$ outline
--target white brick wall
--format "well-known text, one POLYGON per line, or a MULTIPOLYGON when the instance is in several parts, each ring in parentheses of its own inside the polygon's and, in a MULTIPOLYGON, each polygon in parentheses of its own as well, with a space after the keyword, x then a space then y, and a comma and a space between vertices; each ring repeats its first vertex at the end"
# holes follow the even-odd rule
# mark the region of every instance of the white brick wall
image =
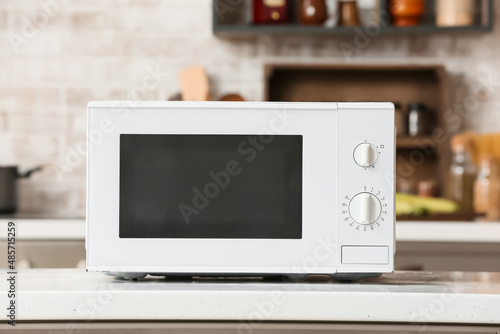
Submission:
POLYGON ((211 78, 213 96, 237 91, 249 100, 263 99, 264 64, 270 62, 305 63, 386 63, 444 63, 452 76, 452 98, 458 102, 481 91, 479 105, 465 122, 465 128, 478 131, 500 131, 500 7, 497 3, 496 27, 493 34, 417 36, 379 36, 374 38, 351 59, 346 59, 339 45, 341 41, 353 45, 352 37, 331 37, 263 36, 234 39, 217 39, 211 33, 211 0, 71 0, 54 7, 59 0, 0 0, 0 164, 18 164, 24 169, 42 163, 45 167, 44 171, 21 183, 20 211, 62 214, 84 214, 85 200, 85 157, 77 153, 78 161, 70 154, 83 149, 86 105, 89 100, 123 99, 134 94, 134 88, 140 85, 149 68, 157 68, 168 73, 156 89, 147 91, 141 99, 162 100, 179 91, 178 74, 182 68, 195 64, 205 65, 211 78), (37 28, 19 45, 17 54, 8 39, 11 33, 22 34, 26 19, 36 23, 37 28), (54 167, 58 164, 73 165, 62 177, 54 167), (486 88, 480 83, 486 79, 499 82, 486 88), (44 17, 43 4, 49 4, 49 14, 44 17))

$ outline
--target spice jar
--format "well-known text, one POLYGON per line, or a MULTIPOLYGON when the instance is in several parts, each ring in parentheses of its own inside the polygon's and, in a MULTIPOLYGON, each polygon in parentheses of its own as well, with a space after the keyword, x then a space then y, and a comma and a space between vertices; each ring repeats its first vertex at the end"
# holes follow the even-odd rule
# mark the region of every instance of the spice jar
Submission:
POLYGON ((278 24, 287 23, 289 19, 289 9, 288 0, 253 0, 253 20, 254 24, 269 24, 276 23, 278 24))
POLYGON ((479 169, 474 186, 474 208, 476 212, 485 214, 487 219, 492 220, 498 220, 500 217, 500 178, 498 164, 498 160, 492 155, 487 154, 480 156, 479 165, 479 169))
POLYGON ((327 12, 327 8, 325 0, 301 0, 300 5, 300 23, 307 25, 319 25, 323 24, 326 20, 328 16, 327 12))
POLYGON ((402 27, 411 26, 415 26, 419 24, 420 20, 424 13, 425 9, 425 0, 390 0, 390 11, 392 15, 393 21, 393 25, 402 27))
POLYGON ((473 25, 474 19, 474 8, 475 0, 437 0, 436 13, 437 11, 436 20, 436 25, 440 27, 467 26, 473 25))
POLYGON ((472 139, 462 136, 454 136, 451 141, 451 146, 453 154, 448 176, 447 193, 449 198, 457 203, 461 212, 474 212, 473 203, 473 192, 474 182, 476 175, 476 170, 471 158, 472 144, 472 139))
POLYGON ((417 190, 418 196, 423 197, 434 197, 436 194, 436 181, 431 179, 427 180, 423 180, 419 182, 417 186, 417 190))
POLYGON ((360 25, 360 21, 358 12, 357 3, 355 0, 338 0, 338 26, 342 26, 351 27, 358 26, 360 25))

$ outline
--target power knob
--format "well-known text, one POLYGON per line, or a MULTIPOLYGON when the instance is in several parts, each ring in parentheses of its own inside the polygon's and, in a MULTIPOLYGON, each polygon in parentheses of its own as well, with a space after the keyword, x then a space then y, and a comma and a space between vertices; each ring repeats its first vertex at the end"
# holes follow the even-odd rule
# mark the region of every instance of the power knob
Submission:
POLYGON ((357 194, 353 197, 349 204, 349 213, 352 218, 356 223, 364 225, 369 225, 375 222, 379 217, 381 213, 381 204, 378 198, 370 193, 365 192, 357 194))
POLYGON ((362 143, 357 146, 354 150, 353 156, 355 161, 359 166, 364 167, 369 167, 375 164, 378 158, 378 152, 376 148, 372 144, 368 143, 362 143))

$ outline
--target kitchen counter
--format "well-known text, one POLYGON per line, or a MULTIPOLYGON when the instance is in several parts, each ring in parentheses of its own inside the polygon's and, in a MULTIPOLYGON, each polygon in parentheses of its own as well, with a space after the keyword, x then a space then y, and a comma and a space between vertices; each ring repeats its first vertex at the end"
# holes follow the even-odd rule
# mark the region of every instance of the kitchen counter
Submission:
MULTIPOLYGON (((405 222, 396 223, 396 237, 397 241, 408 242, 471 242, 500 243, 500 222, 405 222)), ((85 219, 81 218, 52 218, 48 217, 40 218, 30 217, 14 218, 0 217, 0 240, 5 238, 7 229, 6 226, 9 221, 16 221, 18 234, 20 240, 85 240, 85 219)))
MULTIPOLYGON (((17 320, 45 321, 134 320, 175 320, 274 321, 329 321, 423 323, 500 324, 500 273, 461 273, 399 272, 384 275, 377 279, 366 279, 356 283, 340 283, 321 276, 313 276, 305 281, 222 279, 177 280, 150 278, 134 281, 113 278, 100 273, 74 269, 25 269, 18 272, 17 320)), ((2 291, 7 291, 6 271, 2 270, 2 291)), ((0 295, 0 305, 8 305, 7 293, 0 295)))

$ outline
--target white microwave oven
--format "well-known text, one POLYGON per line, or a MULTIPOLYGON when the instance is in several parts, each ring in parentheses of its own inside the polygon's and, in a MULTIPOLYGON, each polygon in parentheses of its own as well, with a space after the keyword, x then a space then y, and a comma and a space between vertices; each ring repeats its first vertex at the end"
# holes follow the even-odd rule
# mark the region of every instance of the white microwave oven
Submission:
POLYGON ((325 274, 342 280, 374 276, 393 271, 395 246, 394 174, 395 162, 394 107, 392 103, 284 103, 262 102, 90 102, 88 107, 87 213, 86 269, 129 278, 138 278, 147 275, 239 276, 278 275, 300 278, 310 274, 325 274))

